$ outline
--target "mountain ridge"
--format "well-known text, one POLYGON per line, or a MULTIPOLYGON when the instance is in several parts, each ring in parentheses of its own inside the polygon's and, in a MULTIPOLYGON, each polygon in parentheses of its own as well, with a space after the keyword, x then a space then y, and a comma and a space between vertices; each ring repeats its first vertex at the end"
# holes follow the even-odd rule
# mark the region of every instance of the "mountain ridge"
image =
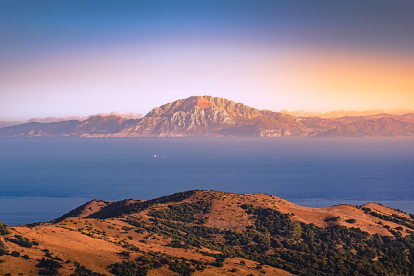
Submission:
POLYGON ((324 208, 314 208, 299 206, 278 197, 266 194, 241 194, 204 190, 191 190, 148 200, 129 199, 115 202, 93 200, 48 223, 36 223, 11 227, 0 223, 0 274, 79 275, 101 276, 106 275, 310 275, 407 275, 412 272, 414 245, 414 216, 376 203, 368 203, 362 206, 340 205, 324 208))
POLYGON ((28 123, 0 128, 0 136, 6 137, 63 136, 92 137, 216 137, 228 136, 285 137, 293 136, 322 137, 405 137, 414 136, 414 114, 410 113, 402 115, 382 114, 363 116, 352 116, 330 119, 315 117, 296 117, 290 114, 257 109, 249 106, 219 97, 205 96, 193 96, 185 99, 180 99, 154 108, 143 117, 138 119, 129 119, 114 115, 106 116, 92 116, 83 121, 73 120, 50 123, 28 123))

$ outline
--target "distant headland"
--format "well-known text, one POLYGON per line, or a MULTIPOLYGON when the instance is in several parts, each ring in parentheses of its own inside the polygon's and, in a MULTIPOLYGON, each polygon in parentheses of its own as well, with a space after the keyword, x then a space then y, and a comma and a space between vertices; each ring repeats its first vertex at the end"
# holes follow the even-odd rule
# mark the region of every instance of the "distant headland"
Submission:
POLYGON ((363 116, 349 116, 338 118, 302 117, 296 117, 290 114, 256 109, 242 103, 238 103, 223 98, 207 96, 193 96, 188 98, 179 100, 154 108, 142 118, 131 119, 113 115, 109 116, 92 116, 83 121, 73 120, 49 123, 42 123, 34 122, 0 128, 0 137, 70 136, 81 137, 296 137, 409 137, 414 136, 414 113, 396 115, 383 113, 375 115, 363 116))

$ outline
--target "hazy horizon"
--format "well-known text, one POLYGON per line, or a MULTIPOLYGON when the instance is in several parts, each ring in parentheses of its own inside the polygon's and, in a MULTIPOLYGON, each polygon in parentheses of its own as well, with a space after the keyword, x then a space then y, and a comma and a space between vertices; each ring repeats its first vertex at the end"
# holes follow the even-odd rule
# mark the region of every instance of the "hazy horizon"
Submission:
MULTIPOLYGON (((395 115, 401 115, 414 112, 414 109, 404 110, 391 110, 377 109, 375 110, 335 110, 324 112, 311 111, 301 110, 280 110, 279 112, 283 113, 287 113, 297 117, 318 117, 327 119, 332 118, 332 119, 337 118, 348 116, 367 116, 381 114, 383 113, 395 115)), ((65 121, 70 120, 75 120, 82 121, 86 120, 91 117, 96 116, 118 116, 123 118, 132 119, 138 119, 144 117, 148 112, 144 114, 128 112, 112 112, 108 113, 103 113, 91 114, 87 116, 75 116, 59 117, 61 118, 54 117, 32 118, 20 120, 0 120, 0 128, 10 126, 26 123, 36 122, 41 123, 48 123, 65 121)))
POLYGON ((189 274, 344 275, 390 274, 409 275, 414 269, 414 0, 356 0, 340 1, 324 0, 65 0, 0 0, 0 225, 0 274, 101 275, 149 274, 158 275, 189 274))

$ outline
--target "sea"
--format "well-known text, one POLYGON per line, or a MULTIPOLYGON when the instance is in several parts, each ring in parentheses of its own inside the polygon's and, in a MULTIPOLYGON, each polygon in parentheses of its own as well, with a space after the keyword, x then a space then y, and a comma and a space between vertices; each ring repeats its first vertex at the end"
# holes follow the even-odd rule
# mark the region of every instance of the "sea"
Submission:
POLYGON ((42 221, 49 221, 62 215, 92 199, 112 201, 130 198, 150 199, 192 189, 211 190, 245 194, 264 193, 283 198, 300 205, 311 207, 326 207, 338 204, 348 204, 361 205, 368 202, 376 202, 414 214, 414 138, 244 138, 85 138, 63 137, 20 137, 16 138, 0 138, 0 147, 5 149, 0 152, 0 221, 12 226, 42 221), (152 158, 155 154, 166 158, 152 158))

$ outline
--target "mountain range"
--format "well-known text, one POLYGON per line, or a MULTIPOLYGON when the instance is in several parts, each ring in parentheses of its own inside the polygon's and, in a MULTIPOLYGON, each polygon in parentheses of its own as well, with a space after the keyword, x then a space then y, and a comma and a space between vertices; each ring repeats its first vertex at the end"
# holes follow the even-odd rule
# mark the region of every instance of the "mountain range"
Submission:
POLYGON ((299 206, 275 196, 264 194, 240 194, 201 190, 191 190, 148 200, 129 199, 116 202, 93 200, 48 223, 42 222, 11 227, 0 222, 0 275, 71 275, 76 276, 129 275, 318 275, 412 275, 414 260, 414 216, 376 203, 368 203, 362 206, 348 205, 338 205, 326 208, 312 208, 299 206))
POLYGON ((414 136, 414 113, 399 115, 388 114, 384 113, 370 116, 349 116, 331 119, 315 117, 296 117, 289 114, 253 108, 242 103, 238 103, 223 98, 207 96, 194 96, 179 100, 154 108, 142 118, 134 119, 129 119, 114 115, 108 116, 92 116, 83 121, 73 120, 49 123, 43 123, 33 122, 0 128, 0 137, 66 136, 91 137, 178 137, 199 136, 208 137, 239 136, 274 137, 300 136, 337 137, 403 137, 414 136))

